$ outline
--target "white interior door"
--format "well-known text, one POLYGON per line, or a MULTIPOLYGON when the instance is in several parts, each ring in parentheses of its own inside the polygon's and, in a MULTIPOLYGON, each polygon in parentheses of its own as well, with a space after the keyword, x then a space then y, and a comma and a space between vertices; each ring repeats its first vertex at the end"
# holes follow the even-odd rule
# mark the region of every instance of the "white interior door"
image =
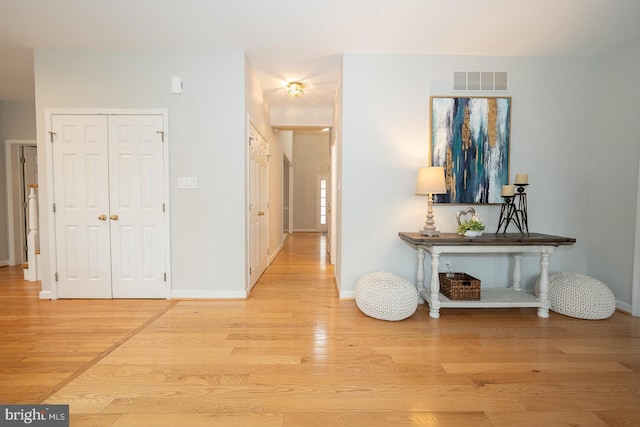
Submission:
POLYGON ((250 202, 249 206, 250 228, 249 233, 250 283, 251 287, 256 283, 268 265, 268 257, 269 253, 268 244, 269 205, 268 200, 268 143, 257 130, 254 125, 250 123, 250 134, 249 138, 250 152, 249 183, 250 181, 249 196, 250 202))
POLYGON ((110 211, 109 215, 111 242, 112 284, 113 298, 165 298, 164 216, 163 125, 161 115, 117 115, 109 117, 109 179, 110 211))
POLYGON ((163 115, 52 115, 54 191, 58 298, 166 298, 165 261, 164 176, 163 115))
POLYGON ((108 131, 107 116, 93 115, 52 115, 51 122, 54 182, 55 229, 56 251, 56 272, 59 298, 112 298, 111 273, 111 257, 109 211, 108 131))

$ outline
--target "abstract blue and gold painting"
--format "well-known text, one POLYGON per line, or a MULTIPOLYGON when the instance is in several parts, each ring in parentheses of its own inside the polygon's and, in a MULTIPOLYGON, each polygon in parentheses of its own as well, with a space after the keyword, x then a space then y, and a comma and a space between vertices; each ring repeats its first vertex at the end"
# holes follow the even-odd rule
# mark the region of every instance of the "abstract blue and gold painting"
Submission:
POLYGON ((511 97, 440 97, 432 96, 430 109, 431 119, 431 165, 444 167, 445 171, 447 193, 434 195, 434 202, 439 203, 474 204, 498 204, 503 202, 501 195, 502 185, 508 184, 509 172, 511 97))

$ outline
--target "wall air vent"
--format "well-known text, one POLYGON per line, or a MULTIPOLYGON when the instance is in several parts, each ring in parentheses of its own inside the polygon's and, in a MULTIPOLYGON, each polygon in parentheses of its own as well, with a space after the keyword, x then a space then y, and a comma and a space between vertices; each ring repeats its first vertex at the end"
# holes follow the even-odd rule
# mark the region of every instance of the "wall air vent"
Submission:
POLYGON ((463 71, 461 72, 453 72, 453 91, 508 91, 508 77, 507 72, 502 71, 498 72, 486 71, 463 71))

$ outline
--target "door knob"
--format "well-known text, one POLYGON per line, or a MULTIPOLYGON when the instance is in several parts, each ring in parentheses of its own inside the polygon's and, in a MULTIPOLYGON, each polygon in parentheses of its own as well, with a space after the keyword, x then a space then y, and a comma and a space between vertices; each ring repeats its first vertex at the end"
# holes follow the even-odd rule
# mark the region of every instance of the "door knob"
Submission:
POLYGON ((110 214, 110 219, 116 221, 120 218, 119 217, 117 214, 112 214, 111 216, 110 214))
POLYGON ((102 221, 106 221, 107 217, 105 214, 100 215, 98 216, 98 220, 102 221))

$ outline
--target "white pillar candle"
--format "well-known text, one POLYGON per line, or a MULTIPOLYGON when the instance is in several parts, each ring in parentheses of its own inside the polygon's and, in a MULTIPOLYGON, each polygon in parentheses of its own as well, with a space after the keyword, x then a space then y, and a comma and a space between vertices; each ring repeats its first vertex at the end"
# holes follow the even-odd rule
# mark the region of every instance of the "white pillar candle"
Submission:
POLYGON ((527 184, 528 182, 528 174, 517 174, 515 178, 515 184, 527 184))
POLYGON ((502 186, 502 196, 508 197, 509 196, 514 196, 514 186, 512 185, 506 185, 502 186))

